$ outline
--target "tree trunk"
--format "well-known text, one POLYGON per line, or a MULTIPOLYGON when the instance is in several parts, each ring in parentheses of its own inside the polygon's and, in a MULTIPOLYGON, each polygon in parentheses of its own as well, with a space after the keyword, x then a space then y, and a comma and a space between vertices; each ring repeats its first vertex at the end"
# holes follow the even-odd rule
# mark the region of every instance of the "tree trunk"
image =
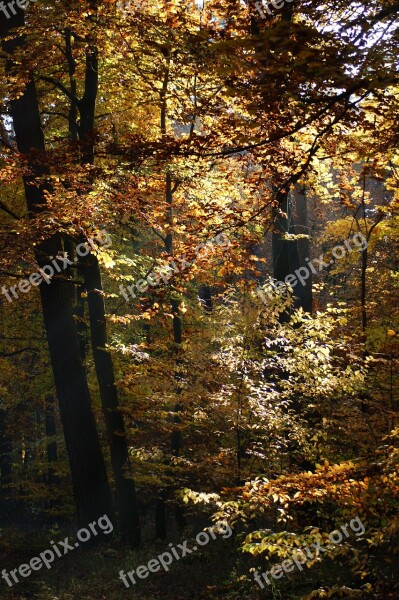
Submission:
MULTIPOLYGON (((310 239, 308 237, 295 240, 296 248, 298 259, 299 268, 308 270, 309 276, 305 280, 304 286, 300 282, 294 289, 294 293, 297 299, 296 304, 297 307, 302 307, 305 312, 312 313, 313 298, 312 293, 312 272, 306 259, 310 259, 310 239)), ((309 232, 306 189, 297 182, 292 192, 292 209, 293 219, 290 231, 296 235, 304 235, 309 236, 309 232)))
MULTIPOLYGON (((78 337, 73 312, 71 290, 65 282, 54 280, 48 285, 43 283, 40 287, 44 318, 61 416, 72 477, 77 508, 79 528, 86 526, 93 520, 104 514, 113 517, 113 503, 95 422, 91 408, 90 397, 84 368, 82 362, 78 337)), ((55 236, 45 243, 47 252, 53 256, 58 250, 55 236)))
POLYGON ((161 491, 161 496, 156 500, 155 509, 155 523, 156 539, 166 539, 167 535, 166 518, 166 496, 164 491, 161 491))
POLYGON ((201 301, 203 306, 206 311, 211 312, 213 308, 212 290, 210 286, 205 284, 200 284, 199 289, 198 296, 201 301))
MULTIPOLYGON (((171 303, 171 309, 173 317, 173 338, 176 356, 175 367, 176 395, 179 396, 182 391, 182 382, 183 378, 182 373, 183 362, 181 358, 181 346, 183 339, 183 327, 180 308, 180 301, 172 296, 171 303)), ((179 400, 174 407, 174 423, 176 427, 173 429, 171 437, 171 450, 173 456, 178 457, 183 446, 183 441, 180 427, 181 419, 180 415, 184 408, 179 400)), ((172 180, 169 171, 166 177, 166 201, 168 206, 167 219, 171 228, 173 224, 173 197, 172 180)), ((181 531, 186 525, 186 520, 182 509, 177 503, 175 506, 175 518, 177 526, 181 531)), ((171 229, 165 239, 165 250, 169 256, 173 256, 173 234, 171 229)))
POLYGON ((0 516, 8 512, 8 508, 11 507, 10 497, 12 493, 12 461, 11 456, 13 448, 12 443, 6 432, 6 411, 0 408, 0 507, 1 505, 0 516))
POLYGON ((121 537, 128 544, 138 547, 140 543, 140 529, 138 507, 134 481, 130 472, 130 465, 128 448, 123 417, 119 409, 118 395, 117 391, 111 354, 106 350, 107 338, 104 297, 102 293, 102 285, 100 272, 97 259, 94 255, 89 255, 86 259, 82 268, 84 276, 84 284, 88 294, 89 315, 91 339, 94 362, 99 386, 104 416, 110 447, 111 460, 115 481, 121 537))
MULTIPOLYGON (((54 438, 56 434, 55 412, 54 399, 53 395, 46 398, 45 405, 45 429, 47 438, 54 438)), ((58 456, 57 443, 54 439, 47 444, 47 460, 49 465, 48 468, 48 483, 50 488, 58 483, 58 479, 54 473, 54 469, 53 465, 58 462, 58 456)))
MULTIPOLYGON (((60 409, 77 510, 78 527, 84 527, 104 514, 113 519, 113 505, 100 443, 93 414, 91 410, 90 396, 85 373, 82 364, 75 322, 73 317, 71 288, 66 282, 55 279, 48 283, 43 281, 40 286, 40 293, 51 361, 60 409)), ((26 87, 24 94, 17 100, 11 101, 11 110, 18 149, 21 153, 29 155, 33 148, 37 158, 30 157, 29 164, 32 175, 24 178, 25 193, 29 215, 33 219, 45 204, 44 185, 32 185, 34 178, 39 178, 46 174, 46 169, 40 165, 40 157, 45 151, 44 139, 41 124, 35 84, 31 78, 26 87)), ((55 235, 41 243, 35 254, 40 267, 44 266, 62 250, 61 238, 60 234, 55 235)), ((17 9, 16 16, 8 20, 2 16, 0 23, 0 35, 7 35, 12 26, 23 25, 24 19, 23 11, 17 9)), ((9 71, 14 71, 11 59, 12 51, 25 42, 22 37, 3 43, 3 49, 10 54, 9 71)))
MULTIPOLYGON (((123 416, 120 411, 112 358, 106 347, 107 343, 107 335, 104 298, 100 268, 95 255, 90 254, 81 261, 85 289, 88 295, 88 304, 93 356, 97 377, 109 444, 116 489, 119 522, 121 537, 124 542, 134 547, 139 547, 141 540, 138 505, 133 477, 131 473, 128 447, 123 416)), ((79 136, 83 149, 82 164, 94 164, 94 122, 98 82, 98 59, 97 48, 88 48, 86 55, 86 67, 84 95, 78 104, 80 117, 79 136)))
MULTIPOLYGON (((312 274, 306 259, 309 258, 310 247, 308 239, 293 240, 291 241, 283 239, 284 233, 297 234, 307 233, 307 222, 306 197, 297 185, 294 196, 294 211, 291 198, 289 194, 280 208, 287 216, 278 215, 275 221, 276 231, 272 237, 273 257, 274 279, 284 282, 287 276, 291 275, 295 276, 297 269, 306 269, 307 275, 303 276, 304 284, 298 279, 296 284, 293 288, 294 302, 294 308, 301 308, 306 312, 312 312, 312 274)), ((289 318, 289 312, 284 312, 281 317, 281 322, 286 322, 289 318)))

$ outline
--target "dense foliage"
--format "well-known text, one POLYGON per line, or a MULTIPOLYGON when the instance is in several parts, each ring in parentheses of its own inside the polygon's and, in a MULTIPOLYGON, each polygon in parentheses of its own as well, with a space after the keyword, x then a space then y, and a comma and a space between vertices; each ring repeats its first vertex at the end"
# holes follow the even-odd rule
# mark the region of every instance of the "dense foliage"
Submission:
POLYGON ((237 0, 38 1, 0 10, 0 170, 1 290, 0 317, 0 570, 27 563, 53 540, 106 514, 116 526, 112 541, 100 535, 101 545, 63 559, 50 571, 32 575, 11 588, 1 580, 3 598, 138 598, 398 598, 399 419, 398 396, 399 285, 398 3, 390 0, 348 2, 308 0, 265 3, 237 0), (146 563, 171 542, 189 539, 214 521, 228 523, 235 533, 229 541, 221 539, 128 591, 118 579, 119 570, 146 563), (296 550, 315 544, 322 548, 300 569, 261 587, 253 576, 293 557, 296 550), (329 533, 358 518, 365 530, 330 545, 329 533))

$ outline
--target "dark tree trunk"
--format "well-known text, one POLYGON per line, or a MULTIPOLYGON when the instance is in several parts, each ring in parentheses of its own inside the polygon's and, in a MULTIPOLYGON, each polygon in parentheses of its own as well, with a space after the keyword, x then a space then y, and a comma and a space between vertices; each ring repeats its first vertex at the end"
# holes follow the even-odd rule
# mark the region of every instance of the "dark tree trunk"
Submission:
MULTIPOLYGON (((85 318, 85 300, 83 295, 85 291, 83 281, 80 285, 74 286, 73 299, 73 309, 79 341, 80 351, 83 363, 85 362, 87 354, 88 338, 88 333, 85 318)), ((74 242, 70 236, 66 236, 64 239, 64 247, 70 260, 75 263, 73 266, 68 266, 65 271, 72 279, 77 280, 79 277, 79 272, 74 242)), ((86 240, 82 239, 83 243, 86 240)))
POLYGON ((361 303, 362 325, 362 330, 364 337, 367 327, 367 307, 366 303, 367 297, 367 277, 368 255, 368 249, 366 248, 362 250, 361 257, 361 303))
MULTIPOLYGON (((289 245, 290 243, 283 239, 283 235, 288 232, 289 226, 289 200, 287 195, 287 197, 281 206, 281 211, 288 216, 281 215, 277 215, 275 219, 275 230, 272 235, 273 270, 274 278, 279 282, 284 282, 287 275, 291 274, 290 265, 290 250, 289 245)), ((289 315, 288 311, 284 311, 280 316, 280 322, 286 322, 289 320, 289 315)))
MULTIPOLYGON (((173 339, 175 347, 176 359, 175 374, 177 396, 181 393, 180 383, 182 378, 180 370, 181 368, 181 360, 179 356, 183 337, 182 324, 180 309, 180 301, 172 298, 171 303, 171 309, 173 317, 173 339)), ((167 222, 171 227, 173 223, 173 200, 172 179, 169 171, 166 176, 166 191, 167 213, 167 222)), ((173 456, 179 456, 182 445, 182 441, 180 429, 178 427, 172 431, 171 442, 171 448, 173 456)), ((173 256, 173 235, 171 231, 165 238, 165 250, 169 256, 173 256)), ((182 409, 182 405, 178 402, 175 407, 174 423, 178 425, 181 421, 179 414, 182 409)))
POLYGON ((156 539, 166 539, 167 535, 166 520, 166 500, 164 492, 156 501, 155 510, 155 521, 156 539))
MULTIPOLYGON (((90 521, 106 513, 111 518, 113 514, 113 504, 95 421, 92 412, 86 376, 81 357, 79 343, 73 312, 71 290, 65 282, 53 280, 50 285, 44 283, 40 286, 44 318, 57 393, 72 477, 77 509, 79 527, 87 526, 90 521)), ((54 256, 59 246, 55 236, 45 244, 46 254, 54 256)))
MULTIPOLYGON (((75 322, 73 317, 71 288, 67 283, 59 280, 55 277, 50 283, 42 282, 40 292, 47 338, 68 455, 77 510, 78 527, 84 527, 104 514, 113 519, 113 505, 100 443, 91 407, 89 391, 81 357, 75 322)), ((40 163, 45 151, 44 139, 41 125, 35 83, 30 79, 22 96, 10 104, 18 150, 22 153, 28 155, 32 176, 24 178, 26 200, 30 217, 34 218, 45 205, 44 185, 37 186, 31 185, 34 179, 42 177, 47 173, 40 163)), ((62 250, 61 235, 55 234, 40 245, 35 254, 40 268, 45 265, 62 250)), ((0 23, 0 32, 2 36, 6 35, 12 26, 23 25, 24 20, 23 11, 18 11, 15 17, 9 20, 2 17, 0 23)), ((14 49, 24 43, 24 39, 20 37, 3 43, 3 49, 10 54, 9 71, 13 70, 11 55, 14 49)))
POLYGON ((105 422, 110 446, 111 459, 115 481, 120 528, 122 539, 127 543, 136 547, 140 545, 140 529, 138 507, 134 481, 131 474, 128 448, 123 417, 119 409, 118 395, 115 380, 113 365, 111 356, 106 349, 107 337, 104 297, 102 293, 102 283, 97 258, 92 254, 85 258, 82 268, 84 275, 84 284, 88 294, 90 328, 93 356, 99 386, 105 422))
MULTIPOLYGON (((47 443, 47 459, 48 463, 47 482, 51 496, 47 504, 48 509, 56 509, 59 505, 59 500, 57 496, 54 496, 54 490, 59 486, 60 481, 56 474, 55 469, 58 459, 58 450, 55 438, 57 432, 56 428, 55 409, 55 398, 52 396, 48 396, 45 400, 45 430, 47 438, 54 438, 47 443)), ((59 518, 50 514, 49 519, 52 524, 59 518)))
MULTIPOLYGON (((133 547, 139 547, 141 539, 138 505, 134 480, 131 472, 128 447, 123 416, 120 411, 112 357, 106 348, 107 342, 107 335, 104 298, 100 268, 95 255, 89 254, 81 263, 84 280, 84 286, 87 292, 92 349, 109 444, 116 489, 119 523, 122 540, 133 547)), ((96 48, 87 49, 84 96, 78 103, 80 117, 79 136, 83 149, 82 164, 94 164, 94 122, 96 101, 98 86, 98 57, 96 48)))
MULTIPOLYGON (((0 528, 8 517, 11 507, 12 483, 12 456, 13 446, 12 441, 7 430, 7 425, 6 421, 7 413, 6 409, 1 407, 2 402, 0 398, 0 528)), ((4 332, 3 324, 4 314, 0 304, 0 340, 3 336, 4 332)))
MULTIPOLYGON (((294 308, 301 308, 306 312, 312 312, 312 272, 306 259, 309 258, 310 246, 308 238, 290 241, 282 239, 285 233, 296 234, 308 234, 307 223, 306 198, 303 190, 296 183, 294 193, 288 194, 280 209, 287 216, 279 215, 275 223, 277 232, 273 233, 273 254, 274 276, 276 280, 284 282, 286 277, 290 275, 296 276, 296 270, 301 269, 306 269, 308 277, 306 278, 305 270, 301 270, 304 286, 297 276, 297 283, 293 286, 294 308)), ((294 453, 297 448, 296 442, 292 443, 289 437, 290 432, 286 431, 286 442, 289 449, 289 457, 291 464, 310 470, 314 465, 300 458, 294 457, 294 453)), ((301 407, 297 397, 292 406, 297 414, 301 414, 301 407)), ((289 312, 285 311, 280 317, 280 322, 287 322, 290 317, 289 312)), ((285 381, 289 376, 288 371, 281 371, 280 378, 285 381)))
MULTIPOLYGON (((292 198, 288 195, 281 207, 282 212, 288 216, 278 215, 275 221, 276 231, 272 235, 273 258, 274 278, 278 281, 284 282, 287 276, 291 275, 295 276, 298 269, 306 269, 307 273, 303 270, 301 272, 304 284, 297 278, 297 284, 293 287, 294 303, 295 308, 302 308, 306 312, 312 312, 312 272, 306 260, 309 256, 310 247, 308 239, 303 239, 290 241, 283 239, 284 233, 299 234, 308 233, 307 224, 306 197, 299 187, 296 187, 294 197, 294 211, 292 198)), ((281 315, 281 321, 286 322, 290 315, 286 312, 281 315)))
POLYGON ((199 288, 199 293, 198 291, 199 299, 200 299, 205 310, 211 312, 213 308, 212 291, 211 287, 205 284, 201 284, 199 288))
MULTIPOLYGON (((55 408, 54 396, 47 397, 45 402, 46 406, 45 411, 45 422, 46 438, 54 438, 56 435, 55 408)), ((47 459, 49 464, 48 471, 48 483, 51 488, 59 482, 54 472, 54 466, 58 461, 58 456, 57 443, 54 439, 47 444, 47 459)))
MULTIPOLYGON (((182 374, 183 362, 180 355, 183 338, 183 330, 180 306, 180 300, 173 298, 171 300, 171 309, 173 317, 173 338, 176 356, 175 368, 176 394, 178 397, 182 391, 182 382, 183 378, 182 374)), ((174 411, 174 421, 175 427, 172 432, 171 439, 171 449, 172 455, 178 457, 183 446, 183 441, 180 428, 181 418, 181 413, 183 409, 183 405, 178 401, 175 406, 174 411)), ((172 179, 170 173, 167 173, 166 180, 166 200, 168 207, 167 219, 170 226, 173 224, 173 196, 172 179)), ((186 525, 186 520, 182 509, 177 503, 175 506, 175 515, 176 523, 179 529, 183 529, 186 525)), ((172 229, 165 239, 165 249, 169 256, 173 256, 173 236, 172 229)))
POLYGON ((5 505, 9 504, 6 499, 12 492, 11 488, 12 480, 12 461, 11 456, 13 448, 12 443, 6 431, 6 411, 0 408, 0 498, 5 505))
MULTIPOLYGON (((299 239, 295 242, 297 249, 296 249, 298 260, 299 268, 306 268, 309 274, 303 286, 300 282, 294 289, 294 293, 297 299, 296 304, 297 307, 302 307, 305 312, 312 313, 313 298, 312 293, 312 272, 306 259, 310 259, 310 239, 308 237, 299 239)), ((291 232, 297 235, 304 235, 309 236, 310 232, 308 222, 307 198, 305 189, 301 185, 296 184, 292 192, 292 214, 293 216, 291 232)))

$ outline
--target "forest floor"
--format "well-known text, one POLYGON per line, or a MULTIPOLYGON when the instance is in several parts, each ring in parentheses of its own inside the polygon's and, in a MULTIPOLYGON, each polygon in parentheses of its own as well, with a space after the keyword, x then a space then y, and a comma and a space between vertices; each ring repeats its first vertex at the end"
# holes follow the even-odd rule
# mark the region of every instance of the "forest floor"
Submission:
MULTIPOLYGON (((75 549, 64 556, 55 559, 48 570, 44 565, 40 571, 34 572, 26 578, 16 575, 19 580, 11 589, 3 578, 0 582, 0 600, 96 600, 131 599, 150 600, 160 598, 167 600, 179 600, 215 598, 244 598, 243 594, 237 595, 237 590, 229 592, 232 579, 235 579, 235 566, 236 556, 230 542, 230 548, 226 549, 226 540, 215 540, 204 549, 171 564, 167 573, 163 569, 156 573, 150 573, 146 579, 140 580, 136 577, 137 584, 127 588, 118 576, 121 569, 126 573, 143 565, 169 549, 167 541, 147 542, 139 552, 123 550, 118 544, 102 545, 93 548, 75 549)), ((34 556, 38 556, 46 549, 51 547, 48 535, 13 533, 2 530, 0 534, 0 570, 6 569, 7 573, 23 564, 27 564, 34 556)), ((63 536, 54 536, 50 539, 63 539, 63 536)))
MULTIPOLYGON (((312 585, 308 575, 304 570, 293 582, 288 581, 284 588, 266 588, 262 590, 248 578, 249 563, 247 557, 238 553, 234 540, 216 539, 200 550, 172 563, 168 572, 162 571, 151 573, 143 581, 136 578, 137 584, 127 588, 118 576, 121 570, 127 573, 168 550, 168 542, 153 542, 145 544, 140 552, 126 551, 115 543, 92 548, 71 550, 68 554, 54 560, 49 570, 45 567, 25 578, 17 574, 19 581, 10 588, 3 578, 0 582, 0 600, 122 600, 126 599, 155 600, 159 598, 166 600, 206 600, 210 599, 247 600, 298 600, 314 589, 315 577, 319 585, 330 585, 340 577, 335 564, 332 570, 317 573, 312 569, 312 585)), ((8 573, 22 564, 28 564, 31 559, 50 547, 50 539, 63 539, 61 535, 49 538, 47 534, 24 534, 2 530, 0 534, 0 570, 6 569, 8 573)))

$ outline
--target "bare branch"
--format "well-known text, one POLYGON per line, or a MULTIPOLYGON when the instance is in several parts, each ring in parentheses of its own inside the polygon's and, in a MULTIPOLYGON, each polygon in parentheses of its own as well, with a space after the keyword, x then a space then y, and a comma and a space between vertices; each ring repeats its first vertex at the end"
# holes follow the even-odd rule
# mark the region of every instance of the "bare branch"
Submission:
POLYGON ((0 209, 1 209, 10 216, 17 220, 19 220, 22 218, 17 215, 10 209, 0 200, 0 209))
POLYGON ((53 85, 65 94, 74 104, 79 105, 80 101, 72 92, 65 87, 63 83, 52 77, 42 76, 38 79, 48 82, 46 83, 50 83, 53 85))

